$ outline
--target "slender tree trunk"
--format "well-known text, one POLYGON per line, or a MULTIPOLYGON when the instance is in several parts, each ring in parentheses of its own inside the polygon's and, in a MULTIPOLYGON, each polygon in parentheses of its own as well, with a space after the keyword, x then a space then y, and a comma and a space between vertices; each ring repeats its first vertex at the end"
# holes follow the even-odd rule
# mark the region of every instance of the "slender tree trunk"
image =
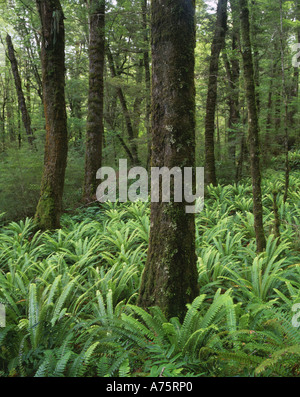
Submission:
POLYGON ((89 55, 90 62, 89 65, 89 87, 88 110, 87 122, 86 143, 85 166, 85 176, 83 197, 86 202, 91 202, 96 193, 97 183, 96 176, 97 170, 101 167, 102 157, 102 147, 104 130, 103 121, 104 85, 103 79, 104 75, 105 49, 105 0, 90 0, 90 32, 89 55))
POLYGON ((280 219, 278 207, 277 202, 277 197, 278 193, 275 189, 273 192, 273 203, 274 221, 273 232, 275 236, 275 238, 278 238, 278 240, 277 244, 281 243, 280 242, 280 219))
POLYGON ((263 223, 263 213, 261 189, 260 155, 259 150, 259 128, 257 110, 257 104, 255 90, 254 73, 251 42, 250 37, 249 11, 248 6, 248 0, 239 0, 240 10, 241 29, 243 45, 242 53, 243 59, 244 74, 246 95, 248 107, 248 133, 252 182, 253 192, 253 202, 254 226, 256 235, 257 251, 262 252, 265 248, 266 244, 263 223))
POLYGON ((273 95, 273 79, 271 78, 269 91, 268 95, 267 116, 265 134, 264 145, 264 151, 265 155, 263 159, 263 164, 267 166, 270 157, 271 145, 271 135, 272 115, 273 95))
POLYGON ((251 14, 250 29, 250 39, 252 43, 253 60, 255 88, 256 98, 257 113, 259 118, 260 108, 260 102, 261 104, 259 90, 260 85, 259 60, 259 50, 258 46, 259 40, 259 32, 261 28, 257 21, 258 13, 260 13, 258 5, 256 0, 251 0, 251 3, 249 5, 251 14))
MULTIPOLYGON (((116 113, 117 97, 117 93, 118 92, 114 91, 109 104, 105 113, 105 120, 108 125, 110 128, 111 133, 115 134, 121 144, 121 145, 128 156, 128 157, 133 165, 134 163, 134 159, 130 150, 130 149, 122 137, 117 131, 116 133, 116 113)), ((118 165, 118 160, 115 155, 115 157, 114 157, 116 165, 118 165)), ((113 137, 113 141, 114 151, 115 153, 115 141, 113 137)))
MULTIPOLYGON (((134 160, 134 164, 139 164, 138 153, 138 151, 136 141, 137 137, 136 137, 128 108, 125 96, 122 89, 118 86, 117 91, 118 97, 120 102, 125 121, 128 137, 130 141, 130 148, 132 156, 134 160)), ((112 78, 117 77, 117 74, 114 62, 113 56, 109 47, 108 45, 107 48, 107 56, 112 78)))
POLYGON ((231 60, 224 51, 223 54, 224 62, 228 81, 229 91, 228 101, 229 107, 228 132, 228 156, 234 167, 235 172, 236 170, 236 150, 237 144, 241 139, 241 130, 238 126, 240 122, 239 97, 239 86, 240 68, 237 50, 238 50, 239 34, 238 17, 235 5, 231 2, 232 13, 233 17, 232 44, 231 48, 232 52, 231 60))
POLYGON ((207 97, 206 106, 205 131, 205 171, 206 183, 209 184, 217 185, 216 171, 215 166, 214 132, 215 128, 215 118, 217 98, 217 90, 220 52, 224 48, 225 42, 225 37, 227 26, 227 0, 218 0, 216 27, 212 44, 209 71, 209 76, 207 97))
MULTIPOLYGON (((139 135, 139 131, 142 111, 141 110, 141 105, 143 101, 143 96, 140 90, 138 88, 137 93, 134 101, 133 108, 133 128, 134 134, 136 138, 137 139, 139 135)), ((136 76, 136 83, 138 87, 140 86, 142 82, 143 65, 143 61, 141 58, 137 67, 136 76)))
POLYGON ((41 22, 42 32, 42 42, 41 55, 44 109, 46 125, 46 141, 45 148, 44 169, 42 178, 40 198, 36 210, 35 219, 37 226, 41 229, 54 229, 60 227, 60 217, 62 209, 62 200, 64 184, 65 171, 67 160, 68 141, 66 108, 65 103, 65 41, 64 18, 63 11, 59 0, 37 0, 36 2, 41 22))
POLYGON ((288 104, 287 91, 285 75, 284 54, 284 42, 283 21, 283 17, 282 0, 279 0, 280 6, 280 44, 281 62, 282 84, 282 98, 284 106, 285 111, 284 124, 284 138, 285 160, 285 185, 284 198, 284 202, 286 202, 288 193, 289 183, 289 157, 288 142, 289 138, 288 127, 288 117, 289 119, 288 104))
POLYGON ((22 115, 22 119, 24 126, 28 139, 29 144, 32 145, 34 139, 33 132, 31 126, 31 121, 27 106, 26 105, 25 97, 23 92, 21 80, 18 68, 18 63, 16 58, 14 49, 11 38, 9 34, 7 34, 6 39, 9 60, 10 60, 12 71, 14 78, 17 95, 19 108, 22 115))
POLYGON ((2 106, 2 108, 0 114, 0 125, 1 131, 2 151, 5 151, 5 142, 6 138, 5 125, 5 114, 6 104, 6 100, 4 99, 2 106))
POLYGON ((245 154, 246 141, 244 131, 242 131, 241 136, 240 148, 240 152, 237 163, 235 179, 236 183, 240 182, 241 179, 243 174, 243 165, 245 154))
POLYGON ((231 4, 233 24, 232 37, 232 49, 233 55, 230 64, 231 68, 231 72, 228 76, 231 78, 230 89, 231 87, 230 110, 229 125, 229 129, 232 130, 229 136, 229 155, 236 164, 236 149, 237 143, 241 141, 242 137, 242 131, 240 127, 240 114, 239 91, 240 69, 240 63, 238 53, 239 46, 240 40, 240 36, 239 17, 238 6, 234 0, 229 3, 231 4))
MULTIPOLYGON (((152 38, 152 167, 166 167, 170 169, 176 166, 181 169, 195 166, 195 97, 194 74, 195 20, 195 4, 193 0, 165 0, 162 5, 161 0, 152 0, 151 6, 152 38)), ((185 213, 186 202, 174 202, 173 196, 170 203, 156 202, 151 202, 151 219, 150 238, 147 261, 143 276, 139 295, 138 304, 145 308, 155 305, 160 306, 167 317, 175 316, 182 319, 186 310, 186 304, 192 301, 198 294, 195 246, 195 224, 194 215, 185 213)))
POLYGON ((14 97, 13 90, 10 83, 12 79, 10 67, 9 69, 9 61, 7 56, 5 59, 5 84, 7 95, 7 99, 6 114, 8 125, 8 130, 10 141, 11 142, 15 142, 16 140, 15 126, 14 113, 14 105, 13 107, 14 97))
POLYGON ((271 77, 270 82, 268 97, 267 111, 267 115, 263 148, 264 155, 262 160, 263 166, 268 166, 269 161, 272 153, 272 132, 273 112, 274 96, 274 92, 275 88, 274 81, 276 79, 276 75, 278 67, 279 58, 273 60, 272 65, 271 77))
MULTIPOLYGON (((76 85, 74 86, 75 90, 70 90, 69 92, 68 99, 70 110, 71 117, 77 119, 77 121, 80 120, 79 123, 76 123, 76 128, 74 136, 75 141, 75 145, 81 145, 82 137, 82 127, 80 122, 82 119, 82 105, 83 99, 81 94, 76 89, 76 85)), ((80 44, 78 41, 75 48, 75 56, 74 65, 69 71, 69 81, 71 82, 72 80, 76 82, 80 79, 80 74, 81 72, 80 67, 81 53, 80 48, 80 44)))
MULTIPOLYGON (((296 142, 297 140, 299 144, 300 143, 299 136, 300 136, 299 129, 299 125, 296 124, 296 117, 295 117, 298 111, 298 107, 299 85, 299 67, 294 67, 293 75, 293 79, 292 83, 290 97, 291 95, 291 107, 289 113, 289 127, 292 132, 296 135, 296 142)), ((296 20, 300 21, 300 0, 295 0, 296 14, 296 20)), ((298 25, 296 29, 296 35, 297 43, 300 43, 300 26, 298 25)))
POLYGON ((151 135, 150 126, 151 104, 151 81, 150 62, 149 49, 148 51, 149 42, 148 31, 147 33, 148 25, 147 19, 148 11, 147 0, 142 0, 142 14, 144 43, 145 49, 143 53, 144 66, 145 74, 146 96, 146 110, 145 121, 147 141, 147 168, 149 168, 151 159, 151 135))

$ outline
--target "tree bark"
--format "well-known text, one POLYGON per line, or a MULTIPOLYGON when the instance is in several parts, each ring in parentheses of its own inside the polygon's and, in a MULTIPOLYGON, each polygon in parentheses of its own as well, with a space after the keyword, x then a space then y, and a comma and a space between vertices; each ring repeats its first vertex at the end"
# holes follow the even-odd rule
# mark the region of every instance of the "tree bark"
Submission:
POLYGON ((20 77, 17 60, 15 56, 15 53, 11 37, 8 33, 6 39, 9 60, 10 60, 12 72, 13 73, 17 95, 19 108, 22 115, 22 119, 27 136, 28 141, 30 145, 33 145, 34 138, 33 133, 31 126, 31 121, 29 113, 26 105, 25 96, 23 92, 21 79, 20 77))
POLYGON ((289 138, 288 125, 289 112, 288 111, 288 97, 286 81, 285 75, 284 54, 284 42, 283 21, 283 17, 282 0, 279 0, 280 6, 280 44, 281 62, 282 84, 282 98, 284 106, 285 111, 284 124, 284 138, 285 160, 285 184, 284 199, 284 203, 286 202, 288 193, 289 185, 289 155, 288 142, 289 138))
POLYGON ((143 54, 144 65, 145 75, 146 97, 146 110, 145 121, 147 141, 147 170, 150 166, 151 156, 151 131, 150 127, 151 105, 151 81, 150 62, 149 49, 148 51, 149 42, 148 31, 147 33, 148 28, 148 24, 147 19, 148 11, 147 0, 142 0, 142 21, 144 44, 145 48, 143 54))
POLYGON ((87 123, 86 140, 85 169, 85 176, 83 197, 84 201, 89 202, 93 200, 96 193, 97 183, 96 176, 97 170, 101 167, 102 159, 102 148, 104 129, 103 119, 104 103, 104 73, 105 51, 105 0, 90 0, 90 32, 89 55, 89 86, 88 109, 87 123))
POLYGON ((40 229, 54 229, 60 227, 60 217, 62 209, 62 200, 64 184, 65 171, 67 160, 68 141, 66 108, 65 103, 65 41, 64 18, 63 11, 59 0, 36 0, 41 23, 42 39, 41 58, 44 108, 46 127, 46 141, 45 148, 44 169, 42 178, 40 198, 37 207, 35 217, 35 222, 40 229))
MULTIPOLYGON (((167 0, 162 3, 160 0, 153 0, 151 4, 152 38, 151 37, 152 54, 152 167, 166 167, 170 169, 175 166, 181 169, 195 166, 195 96, 194 73, 195 21, 195 4, 193 0, 167 0)), ((195 224, 194 215, 185 213, 185 201, 177 203, 172 196, 170 203, 151 203, 151 219, 150 238, 147 261, 143 274, 139 297, 138 304, 145 308, 155 305, 159 306, 168 318, 175 316, 182 319, 186 310, 186 304, 192 301, 198 294, 196 259, 195 250, 195 224)))
POLYGON ((248 0, 239 0, 242 41, 242 51, 244 74, 246 96, 248 107, 248 134, 250 158, 251 175, 252 179, 253 197, 254 229, 255 228, 257 248, 257 252, 261 252, 265 249, 266 243, 263 225, 263 213, 261 189, 260 155, 259 140, 259 128, 257 110, 257 105, 255 89, 254 72, 250 34, 248 0))
MULTIPOLYGON (((299 67, 294 67, 293 75, 293 79, 291 87, 291 91, 290 95, 292 104, 289 113, 289 126, 291 130, 295 135, 298 146, 300 142, 299 137, 300 136, 299 129, 299 125, 296 124, 296 117, 298 110, 299 104, 298 106, 299 86, 299 67)), ((300 0, 295 0, 295 16, 297 21, 300 21, 300 0)), ((300 43, 300 26, 297 26, 296 31, 296 35, 297 43, 300 43)))
POLYGON ((211 53, 209 71, 209 76, 207 97, 206 106, 205 129, 205 175, 206 183, 209 184, 217 185, 217 181, 215 163, 214 134, 215 126, 215 118, 217 98, 217 90, 220 52, 225 47, 225 37, 227 26, 227 0, 218 0, 216 26, 213 40, 211 48, 211 53))
POLYGON ((237 54, 239 38, 239 27, 237 10, 235 4, 231 1, 233 25, 232 32, 232 47, 231 45, 232 55, 230 59, 229 59, 225 51, 223 54, 224 61, 228 82, 229 89, 228 102, 229 108, 228 131, 228 156, 230 161, 233 165, 235 172, 236 170, 236 153, 237 143, 241 141, 241 128, 239 127, 240 121, 239 87, 240 68, 239 59, 237 54))

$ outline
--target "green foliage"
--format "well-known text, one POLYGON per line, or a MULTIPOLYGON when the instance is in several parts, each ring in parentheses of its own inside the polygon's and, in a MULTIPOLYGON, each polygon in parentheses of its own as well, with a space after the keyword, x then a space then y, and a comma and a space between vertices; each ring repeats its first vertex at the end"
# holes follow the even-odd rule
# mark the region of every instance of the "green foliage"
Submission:
MULTIPOLYGON (((39 197, 43 163, 43 144, 41 142, 37 144, 37 151, 31 151, 29 156, 28 154, 29 149, 26 145, 20 149, 10 149, 0 154, 0 211, 5 213, 4 220, 15 220, 33 216, 35 212, 39 197)), ((81 198, 84 163, 81 155, 75 150, 69 150, 68 163, 66 171, 65 186, 65 191, 63 203, 64 208, 67 209, 76 207, 81 198)))
MULTIPOLYGON (((280 193, 278 199, 280 222, 280 240, 273 238, 272 192, 275 180, 265 180, 263 189, 264 215, 268 234, 266 251, 258 256, 252 231, 253 221, 245 195, 251 189, 249 184, 210 187, 204 211, 196 216, 197 248, 200 294, 188 307, 184 320, 180 322, 176 317, 168 319, 157 306, 146 311, 136 305, 141 275, 145 263, 149 231, 149 207, 147 203, 106 203, 76 210, 72 215, 65 214, 62 219, 62 228, 54 232, 35 232, 32 219, 3 224, 0 233, 0 302, 6 306, 6 327, 0 329, 0 371, 5 376, 77 377, 82 376, 171 376, 299 376, 299 330, 292 325, 293 305, 300 302, 300 259, 297 242, 299 219, 299 177, 292 173, 288 200, 284 204, 280 193)), ((275 182, 280 185, 280 178, 275 182)))

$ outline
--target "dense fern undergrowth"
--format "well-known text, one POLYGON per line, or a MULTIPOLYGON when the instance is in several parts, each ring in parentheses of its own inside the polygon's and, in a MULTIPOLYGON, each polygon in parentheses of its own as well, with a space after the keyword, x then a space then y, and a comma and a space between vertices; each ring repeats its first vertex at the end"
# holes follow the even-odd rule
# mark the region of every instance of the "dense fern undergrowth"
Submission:
POLYGON ((293 308, 300 299, 300 172, 295 170, 290 177, 290 187, 287 202, 283 202, 283 175, 263 179, 264 222, 267 238, 267 249, 257 257, 253 223, 251 189, 250 181, 237 185, 208 187, 203 211, 196 216, 196 234, 200 295, 188 307, 183 323, 176 318, 167 319, 157 306, 145 311, 136 305, 141 275, 146 258, 149 229, 149 204, 140 202, 123 204, 113 203, 78 210, 74 213, 63 216, 61 229, 54 232, 33 232, 33 221, 29 219, 2 225, 0 233, 0 302, 6 307, 6 327, 0 328, 0 373, 2 377, 22 376, 27 377, 86 377, 105 376, 123 377, 174 376, 195 377, 248 376, 271 377, 275 376, 294 377, 300 375, 300 330, 293 322, 293 308), (279 192, 276 197, 280 224, 280 237, 275 237, 274 204, 274 189, 279 192))

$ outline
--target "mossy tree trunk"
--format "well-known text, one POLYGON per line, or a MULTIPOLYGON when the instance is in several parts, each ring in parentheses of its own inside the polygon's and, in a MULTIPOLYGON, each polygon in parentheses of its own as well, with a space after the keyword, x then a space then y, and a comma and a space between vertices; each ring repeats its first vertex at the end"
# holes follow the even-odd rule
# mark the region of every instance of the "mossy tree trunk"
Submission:
MULTIPOLYGON (((299 131, 299 126, 296 126, 296 121, 297 123, 296 117, 298 109, 298 101, 297 101, 299 93, 299 67, 294 67, 293 74, 293 78, 291 86, 291 91, 290 93, 292 105, 289 112, 289 124, 292 131, 293 133, 295 129, 295 127, 298 128, 298 133, 299 131)), ((295 0, 295 17, 297 21, 300 21, 300 0, 295 0)), ((300 44, 300 25, 298 25, 295 32, 296 38, 296 42, 300 44)), ((295 135, 298 136, 298 139, 300 134, 299 133, 295 135)))
POLYGON ((285 184, 284 199, 284 203, 286 202, 288 194, 289 184, 289 177, 290 179, 289 173, 290 169, 289 160, 289 150, 288 146, 289 136, 289 127, 288 123, 289 115, 288 107, 289 109, 288 96, 288 92, 285 74, 284 51, 284 42, 283 19, 283 4, 282 0, 279 0, 280 8, 280 45, 281 63, 282 85, 282 99, 284 106, 284 139, 285 161, 285 184))
POLYGON ((210 184, 217 185, 217 181, 215 163, 215 147, 214 142, 215 120, 217 97, 217 87, 218 81, 219 61, 220 53, 225 45, 225 37, 227 25, 227 0, 219 0, 217 8, 217 18, 215 31, 211 49, 211 53, 209 69, 209 75, 207 96, 206 105, 205 128, 205 173, 206 183, 210 184))
POLYGON ((253 203, 254 225, 256 236, 257 252, 261 252, 265 249, 266 243, 263 225, 263 213, 261 187, 260 157, 259 136, 259 130, 256 95, 254 76, 254 71, 252 53, 252 49, 250 37, 249 11, 248 4, 248 0, 239 0, 242 41, 242 52, 244 75, 245 85, 245 89, 248 107, 248 134, 252 183, 253 191, 253 203))
POLYGON ((62 8, 59 0, 38 0, 36 1, 41 23, 42 40, 41 57, 44 109, 46 125, 46 138, 44 164, 44 169, 42 178, 40 198, 36 210, 35 219, 37 226, 41 229, 54 229, 60 227, 60 218, 62 207, 62 201, 68 145, 67 122, 65 99, 65 40, 64 17, 62 8))
POLYGON ((105 45, 105 0, 90 0, 90 32, 89 55, 89 85, 88 108, 86 140, 85 169, 85 176, 83 197, 84 201, 89 202, 95 200, 95 196, 97 185, 96 175, 97 171, 101 166, 102 160, 102 147, 104 131, 103 119, 104 87, 104 79, 105 45))
POLYGON ((150 60, 150 56, 148 46, 149 46, 148 27, 148 14, 149 10, 148 7, 147 0, 142 0, 141 4, 142 16, 143 39, 144 43, 143 57, 145 74, 146 99, 146 107, 145 122, 147 141, 147 170, 150 166, 151 154, 151 131, 150 126, 151 104, 151 81, 150 60))
MULTIPOLYGON (((152 0, 151 7, 152 39, 151 37, 152 53, 152 152, 151 167, 176 167, 195 167, 195 98, 194 75, 195 21, 195 5, 193 0, 167 0, 162 3, 160 0, 152 0)), ((193 214, 186 214, 185 209, 186 203, 173 203, 172 198, 170 203, 151 203, 151 220, 150 237, 147 260, 142 279, 138 302, 140 306, 146 308, 156 305, 160 307, 167 317, 177 316, 182 319, 186 310, 186 304, 192 301, 198 294, 196 259, 195 250, 195 223, 193 214)))

